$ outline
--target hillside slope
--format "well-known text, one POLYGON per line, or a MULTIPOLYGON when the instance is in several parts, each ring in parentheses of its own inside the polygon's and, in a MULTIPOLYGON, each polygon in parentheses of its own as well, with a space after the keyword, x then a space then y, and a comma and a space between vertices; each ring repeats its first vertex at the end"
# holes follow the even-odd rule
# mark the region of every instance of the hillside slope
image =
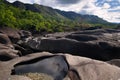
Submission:
POLYGON ((34 30, 42 32, 51 32, 68 31, 80 29, 91 27, 97 26, 108 27, 114 26, 114 24, 112 24, 96 16, 92 15, 83 15, 72 12, 68 12, 62 11, 49 7, 36 4, 25 4, 21 2, 17 1, 13 3, 10 3, 5 0, 0 0, 0 19, 1 17, 0 24, 2 26, 6 26, 15 28, 31 30, 34 30))

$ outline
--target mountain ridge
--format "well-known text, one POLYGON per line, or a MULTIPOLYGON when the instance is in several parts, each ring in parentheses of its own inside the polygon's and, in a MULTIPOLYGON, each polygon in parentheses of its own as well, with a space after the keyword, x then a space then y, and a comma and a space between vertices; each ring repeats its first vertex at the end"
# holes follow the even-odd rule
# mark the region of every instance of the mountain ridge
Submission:
POLYGON ((0 0, 2 5, 0 5, 1 10, 0 17, 1 18, 0 25, 13 27, 21 29, 34 30, 34 29, 38 31, 56 32, 62 31, 66 31, 77 30, 84 29, 90 27, 94 27, 98 26, 105 27, 112 27, 117 25, 108 22, 97 16, 91 15, 82 15, 74 12, 68 11, 70 12, 63 11, 56 9, 54 9, 50 7, 37 4, 25 4, 19 1, 14 1, 16 2, 11 3, 5 0, 0 0), (7 19, 5 18, 7 15, 7 19))
MULTIPOLYGON (((39 5, 39 4, 25 4, 19 1, 16 1, 12 3, 12 5, 18 7, 22 8, 24 6, 24 8, 26 8, 26 10, 30 10, 34 12, 43 12, 39 9, 42 8, 42 10, 44 10, 45 12, 48 12, 43 9, 43 8, 47 8, 48 10, 51 10, 53 13, 57 12, 58 13, 63 16, 65 17, 73 20, 76 20, 77 19, 79 21, 83 19, 85 20, 87 19, 88 20, 88 22, 91 22, 94 23, 95 21, 97 23, 100 23, 96 21, 99 19, 99 21, 101 21, 102 23, 107 23, 107 21, 102 19, 102 18, 99 18, 98 16, 95 16, 95 15, 82 15, 82 14, 79 14, 71 11, 62 11, 58 9, 53 9, 53 8, 47 6, 39 5), (92 21, 93 19, 97 19, 97 20, 92 21), (34 6, 37 5, 38 7, 34 6), (22 5, 22 7, 20 5, 22 5), (92 19, 92 18, 94 18, 92 19), (43 7, 43 8, 42 7, 43 7), (90 17, 90 18, 89 17, 90 17), (88 19, 89 19, 89 20, 88 19)), ((50 13, 49 14, 50 14, 50 13)))

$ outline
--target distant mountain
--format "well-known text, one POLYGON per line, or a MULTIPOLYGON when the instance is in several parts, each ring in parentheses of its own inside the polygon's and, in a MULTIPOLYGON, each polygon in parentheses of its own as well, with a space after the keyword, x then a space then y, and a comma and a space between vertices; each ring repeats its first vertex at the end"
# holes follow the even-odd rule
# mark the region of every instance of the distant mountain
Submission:
POLYGON ((21 2, 17 1, 13 3, 10 3, 5 0, 0 0, 1 3, 0 8, 0 16, 1 20, 0 21, 0 25, 4 26, 8 26, 23 29, 34 30, 34 29, 38 31, 46 31, 55 32, 60 31, 73 30, 85 28, 97 26, 108 27, 112 27, 116 25, 111 23, 110 23, 96 16, 92 15, 84 15, 78 14, 74 12, 67 12, 56 9, 54 9, 50 7, 45 6, 36 4, 25 4, 21 2), (7 17, 7 18, 4 17, 8 16, 7 17))
POLYGON ((92 15, 84 15, 78 14, 74 12, 67 12, 56 9, 54 9, 50 7, 45 6, 36 4, 25 4, 21 2, 17 1, 13 3, 12 4, 12 5, 17 7, 20 8, 27 10, 30 10, 34 12, 37 12, 49 15, 54 16, 52 15, 56 16, 59 15, 68 19, 73 20, 80 22, 97 23, 102 23, 100 24, 108 23, 108 22, 96 16, 92 15))

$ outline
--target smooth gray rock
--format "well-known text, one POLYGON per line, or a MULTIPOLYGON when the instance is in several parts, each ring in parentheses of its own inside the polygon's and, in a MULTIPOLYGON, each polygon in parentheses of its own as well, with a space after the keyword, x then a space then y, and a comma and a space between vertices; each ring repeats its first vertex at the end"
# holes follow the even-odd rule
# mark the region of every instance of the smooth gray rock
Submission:
POLYGON ((45 73, 52 76, 55 80, 62 80, 66 75, 68 71, 68 67, 67 63, 64 58, 63 56, 52 56, 54 57, 49 57, 42 60, 40 59, 38 59, 37 63, 36 60, 33 59, 33 60, 21 63, 22 64, 15 65, 15 70, 14 68, 15 74, 19 74, 32 73, 37 73, 35 72, 40 73, 45 73))

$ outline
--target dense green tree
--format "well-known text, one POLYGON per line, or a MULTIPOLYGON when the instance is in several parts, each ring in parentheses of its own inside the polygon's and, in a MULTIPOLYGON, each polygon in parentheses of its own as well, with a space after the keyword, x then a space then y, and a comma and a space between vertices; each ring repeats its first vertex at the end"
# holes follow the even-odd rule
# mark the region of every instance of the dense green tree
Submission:
POLYGON ((9 10, 4 10, 6 9, 2 10, 4 9, 0 10, 0 24, 3 25, 13 27, 15 27, 16 22, 16 18, 13 16, 13 12, 9 10))

